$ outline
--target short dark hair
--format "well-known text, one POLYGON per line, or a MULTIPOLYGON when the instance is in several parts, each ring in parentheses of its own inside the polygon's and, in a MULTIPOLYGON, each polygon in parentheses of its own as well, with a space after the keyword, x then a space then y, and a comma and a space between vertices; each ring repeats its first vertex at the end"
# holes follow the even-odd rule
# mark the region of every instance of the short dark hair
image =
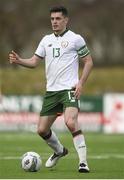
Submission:
POLYGON ((68 10, 63 6, 55 6, 50 9, 50 14, 56 12, 62 12, 63 15, 67 17, 68 15, 68 10))

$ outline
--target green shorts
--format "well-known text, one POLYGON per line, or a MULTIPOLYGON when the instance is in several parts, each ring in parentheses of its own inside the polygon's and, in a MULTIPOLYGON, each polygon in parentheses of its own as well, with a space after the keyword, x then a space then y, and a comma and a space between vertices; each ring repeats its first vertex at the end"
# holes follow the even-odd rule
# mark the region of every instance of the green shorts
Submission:
POLYGON ((67 107, 75 107, 79 109, 79 100, 77 99, 75 99, 74 94, 74 90, 64 90, 60 91, 47 91, 44 97, 44 99, 41 112, 40 111, 40 116, 55 115, 59 114, 57 113, 62 113, 66 108, 67 107))

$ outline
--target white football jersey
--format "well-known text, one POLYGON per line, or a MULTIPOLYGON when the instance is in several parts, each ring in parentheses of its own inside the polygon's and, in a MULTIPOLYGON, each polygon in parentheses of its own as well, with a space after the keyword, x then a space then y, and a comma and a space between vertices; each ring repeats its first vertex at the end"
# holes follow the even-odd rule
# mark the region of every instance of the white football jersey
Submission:
POLYGON ((70 89, 74 87, 78 82, 79 79, 78 74, 79 63, 78 60, 78 56, 83 57, 84 57, 89 54, 89 51, 83 38, 79 35, 67 29, 64 33, 59 36, 57 36, 53 33, 44 37, 39 44, 39 45, 35 53, 35 55, 36 55, 42 58, 45 58, 46 80, 47 78, 47 91, 57 91, 70 89))

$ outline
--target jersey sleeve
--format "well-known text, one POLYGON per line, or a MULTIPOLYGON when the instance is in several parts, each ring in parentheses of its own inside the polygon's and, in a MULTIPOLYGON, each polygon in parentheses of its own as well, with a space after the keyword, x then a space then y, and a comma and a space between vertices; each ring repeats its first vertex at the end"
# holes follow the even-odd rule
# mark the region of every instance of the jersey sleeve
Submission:
POLYGON ((35 55, 40 56, 38 57, 44 58, 46 54, 45 50, 44 41, 44 37, 40 42, 35 52, 35 55))
POLYGON ((79 34, 76 39, 76 48, 77 52, 80 57, 84 57, 88 55, 90 52, 88 48, 84 39, 83 40, 83 36, 82 38, 79 34))

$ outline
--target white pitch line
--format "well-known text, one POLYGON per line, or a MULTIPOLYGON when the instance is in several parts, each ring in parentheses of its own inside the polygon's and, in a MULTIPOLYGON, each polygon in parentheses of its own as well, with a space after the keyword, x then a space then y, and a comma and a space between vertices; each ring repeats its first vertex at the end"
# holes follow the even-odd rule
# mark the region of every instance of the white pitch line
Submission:
POLYGON ((87 158, 90 159, 108 159, 113 158, 120 159, 124 159, 124 155, 122 154, 114 154, 110 155, 92 155, 87 158))
MULTIPOLYGON (((119 159, 124 159, 124 154, 104 154, 102 155, 90 155, 89 154, 88 159, 108 159, 112 158, 119 159)), ((0 156, 0 160, 17 160, 22 158, 19 156, 0 156)), ((75 156, 73 152, 70 156, 68 154, 67 158, 70 159, 77 159, 77 158, 76 154, 75 156)), ((46 159, 50 156, 48 155, 47 157, 46 153, 43 157, 43 153, 41 157, 42 159, 46 159)))
POLYGON ((2 156, 4 157, 0 157, 0 160, 14 160, 21 159, 21 157, 15 156, 2 156))

